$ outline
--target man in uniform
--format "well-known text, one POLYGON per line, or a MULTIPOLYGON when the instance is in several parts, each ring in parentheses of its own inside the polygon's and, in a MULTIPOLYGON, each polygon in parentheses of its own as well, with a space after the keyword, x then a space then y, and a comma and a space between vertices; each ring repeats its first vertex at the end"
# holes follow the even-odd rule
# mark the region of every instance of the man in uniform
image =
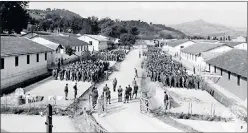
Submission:
POLYGON ((74 90, 74 99, 76 99, 77 95, 77 84, 76 82, 73 88, 74 90))
POLYGON ((131 102, 132 98, 132 88, 129 84, 128 87, 129 95, 129 99, 131 102))
POLYGON ((167 93, 166 92, 165 90, 164 95, 165 93, 164 97, 164 101, 165 113, 168 108, 169 102, 169 98, 167 93))
POLYGON ((122 94, 123 90, 120 85, 117 91, 118 93, 118 102, 122 102, 122 94))
POLYGON ((117 79, 115 78, 114 77, 113 84, 113 90, 115 93, 117 84, 117 79))
POLYGON ((138 86, 137 83, 134 87, 134 89, 132 97, 135 95, 135 100, 137 97, 138 90, 138 86))
POLYGON ((104 99, 105 101, 105 95, 104 97, 105 93, 103 91, 99 101, 100 103, 98 104, 102 105, 100 107, 103 112, 105 111, 105 104, 104 99))
POLYGON ((111 92, 109 88, 106 92, 106 105, 107 103, 112 104, 110 103, 111 97, 111 92))
POLYGON ((95 87, 94 85, 92 93, 92 105, 94 110, 95 108, 95 107, 97 103, 98 95, 98 91, 95 87))
POLYGON ((135 77, 132 83, 133 87, 137 85, 137 83, 135 79, 135 77))
POLYGON ((128 87, 126 87, 125 92, 125 98, 124 103, 128 102, 127 103, 130 101, 129 100, 129 91, 128 87))
POLYGON ((135 77, 139 78, 138 77, 138 73, 136 68, 134 68, 135 70, 135 77))
POLYGON ((53 75, 52 75, 55 80, 56 73, 56 70, 54 68, 52 72, 53 75))
POLYGON ((107 83, 103 89, 103 92, 106 93, 109 88, 108 89, 107 83))
POLYGON ((65 94, 65 100, 69 100, 67 99, 68 93, 68 85, 67 83, 64 90, 65 94))

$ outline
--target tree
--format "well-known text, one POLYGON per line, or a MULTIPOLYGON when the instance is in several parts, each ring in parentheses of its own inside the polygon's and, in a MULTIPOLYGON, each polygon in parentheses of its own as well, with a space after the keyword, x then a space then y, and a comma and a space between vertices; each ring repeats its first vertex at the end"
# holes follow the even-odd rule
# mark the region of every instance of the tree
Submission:
POLYGON ((120 42, 122 45, 129 46, 129 47, 133 45, 134 43, 135 45, 136 40, 135 36, 131 34, 127 33, 125 33, 121 35, 120 38, 120 42))
POLYGON ((134 27, 132 27, 129 31, 129 33, 135 36, 139 34, 139 32, 138 28, 134 27))
POLYGON ((90 21, 91 30, 91 34, 97 35, 98 33, 99 35, 100 29, 100 28, 98 24, 98 18, 94 16, 90 17, 88 17, 89 23, 90 21))
POLYGON ((80 18, 74 17, 71 24, 71 28, 74 34, 79 33, 82 28, 81 25, 82 27, 82 22, 80 18))
POLYGON ((23 29, 27 27, 28 21, 30 19, 26 9, 28 2, 26 1, 2 1, 0 7, 1 17, 1 21, 3 30, 9 31, 8 32, 10 35, 13 29, 16 33, 20 33, 23 29))
POLYGON ((50 12, 51 10, 51 8, 47 8, 46 11, 50 12))
POLYGON ((73 55, 75 55, 75 51, 74 48, 73 50, 71 46, 67 45, 65 47, 65 53, 70 56, 73 55))

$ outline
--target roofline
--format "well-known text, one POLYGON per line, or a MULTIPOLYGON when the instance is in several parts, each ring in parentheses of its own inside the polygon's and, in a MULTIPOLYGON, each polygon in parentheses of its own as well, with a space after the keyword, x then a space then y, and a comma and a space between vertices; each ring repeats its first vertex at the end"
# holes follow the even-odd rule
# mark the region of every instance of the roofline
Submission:
POLYGON ((103 40, 105 41, 99 40, 97 39, 87 35, 87 34, 82 35, 85 36, 86 36, 91 38, 100 42, 100 41, 104 42, 108 42, 110 40, 105 40, 107 41, 103 40))
POLYGON ((1 57, 8 57, 15 56, 26 55, 33 54, 42 53, 51 52, 55 51, 51 49, 50 51, 38 52, 34 52, 22 54, 21 53, 15 54, 6 54, 2 56, 1 54, 1 57))
MULTIPOLYGON (((68 44, 62 45, 64 44, 61 44, 56 41, 52 41, 48 39, 45 37, 44 38, 41 36, 38 35, 34 37, 40 37, 51 42, 58 44, 62 46, 67 46, 67 45, 71 46, 73 45, 68 44)), ((88 43, 79 39, 75 37, 73 37, 79 41, 83 42, 84 43, 86 44, 74 45, 73 46, 81 46, 90 45, 88 43)), ((65 36, 61 36, 59 37, 63 37, 65 36)))
MULTIPOLYGON (((211 48, 205 51, 202 51, 195 54, 192 53, 189 53, 189 54, 197 55, 204 52, 206 52, 224 45, 225 45, 232 48, 232 47, 225 44, 219 45, 219 46, 213 48, 211 48)), ((183 53, 186 53, 186 52, 183 52, 183 53)), ((197 44, 197 43, 196 43, 197 44)), ((182 52, 182 51, 181 51, 182 52)))
POLYGON ((222 46, 227 46, 231 48, 232 48, 232 47, 226 44, 221 44, 223 45, 220 45, 216 47, 209 49, 205 51, 202 52, 206 52, 214 49, 222 46))
POLYGON ((221 68, 223 70, 227 71, 231 73, 239 76, 247 79, 247 75, 246 77, 238 74, 234 72, 232 72, 223 68, 216 66, 210 63, 206 62, 206 63, 216 67, 217 68, 221 68))

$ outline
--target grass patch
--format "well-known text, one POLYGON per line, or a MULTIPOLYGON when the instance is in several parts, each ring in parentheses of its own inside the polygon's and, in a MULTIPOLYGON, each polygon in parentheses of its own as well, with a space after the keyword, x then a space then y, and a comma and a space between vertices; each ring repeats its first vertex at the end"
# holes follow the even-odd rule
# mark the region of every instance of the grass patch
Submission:
POLYGON ((226 118, 219 116, 204 115, 198 114, 181 113, 177 113, 167 112, 168 113, 160 112, 154 112, 155 115, 164 116, 170 116, 177 119, 196 120, 212 121, 221 122, 219 121, 226 122, 230 121, 233 119, 231 118, 226 118))

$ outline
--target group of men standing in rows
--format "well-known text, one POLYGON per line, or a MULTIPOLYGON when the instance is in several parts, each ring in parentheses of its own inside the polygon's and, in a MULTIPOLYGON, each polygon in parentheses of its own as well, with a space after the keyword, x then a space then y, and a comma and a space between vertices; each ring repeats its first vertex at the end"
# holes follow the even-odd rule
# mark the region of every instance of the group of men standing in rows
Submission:
POLYGON ((156 81, 160 82, 165 86, 183 88, 188 88, 193 89, 191 88, 200 89, 201 87, 201 78, 198 76, 193 75, 189 75, 186 71, 186 68, 182 66, 182 64, 173 60, 172 61, 172 56, 167 54, 160 49, 158 48, 149 48, 147 52, 144 52, 144 55, 148 57, 147 58, 146 63, 145 61, 144 66, 146 69, 147 75, 151 80, 156 82, 156 81))
POLYGON ((108 62, 97 60, 98 61, 86 60, 84 61, 77 61, 76 63, 72 63, 61 69, 55 68, 53 70, 52 74, 54 79, 57 80, 57 79, 64 80, 70 80, 79 82, 80 81, 96 82, 100 80, 99 78, 103 76, 105 71, 108 70, 109 64, 108 62))
POLYGON ((118 61, 118 62, 123 60, 124 59, 126 54, 126 50, 122 49, 115 49, 117 50, 106 51, 98 52, 97 55, 99 56, 96 56, 100 59, 104 61, 118 61))

